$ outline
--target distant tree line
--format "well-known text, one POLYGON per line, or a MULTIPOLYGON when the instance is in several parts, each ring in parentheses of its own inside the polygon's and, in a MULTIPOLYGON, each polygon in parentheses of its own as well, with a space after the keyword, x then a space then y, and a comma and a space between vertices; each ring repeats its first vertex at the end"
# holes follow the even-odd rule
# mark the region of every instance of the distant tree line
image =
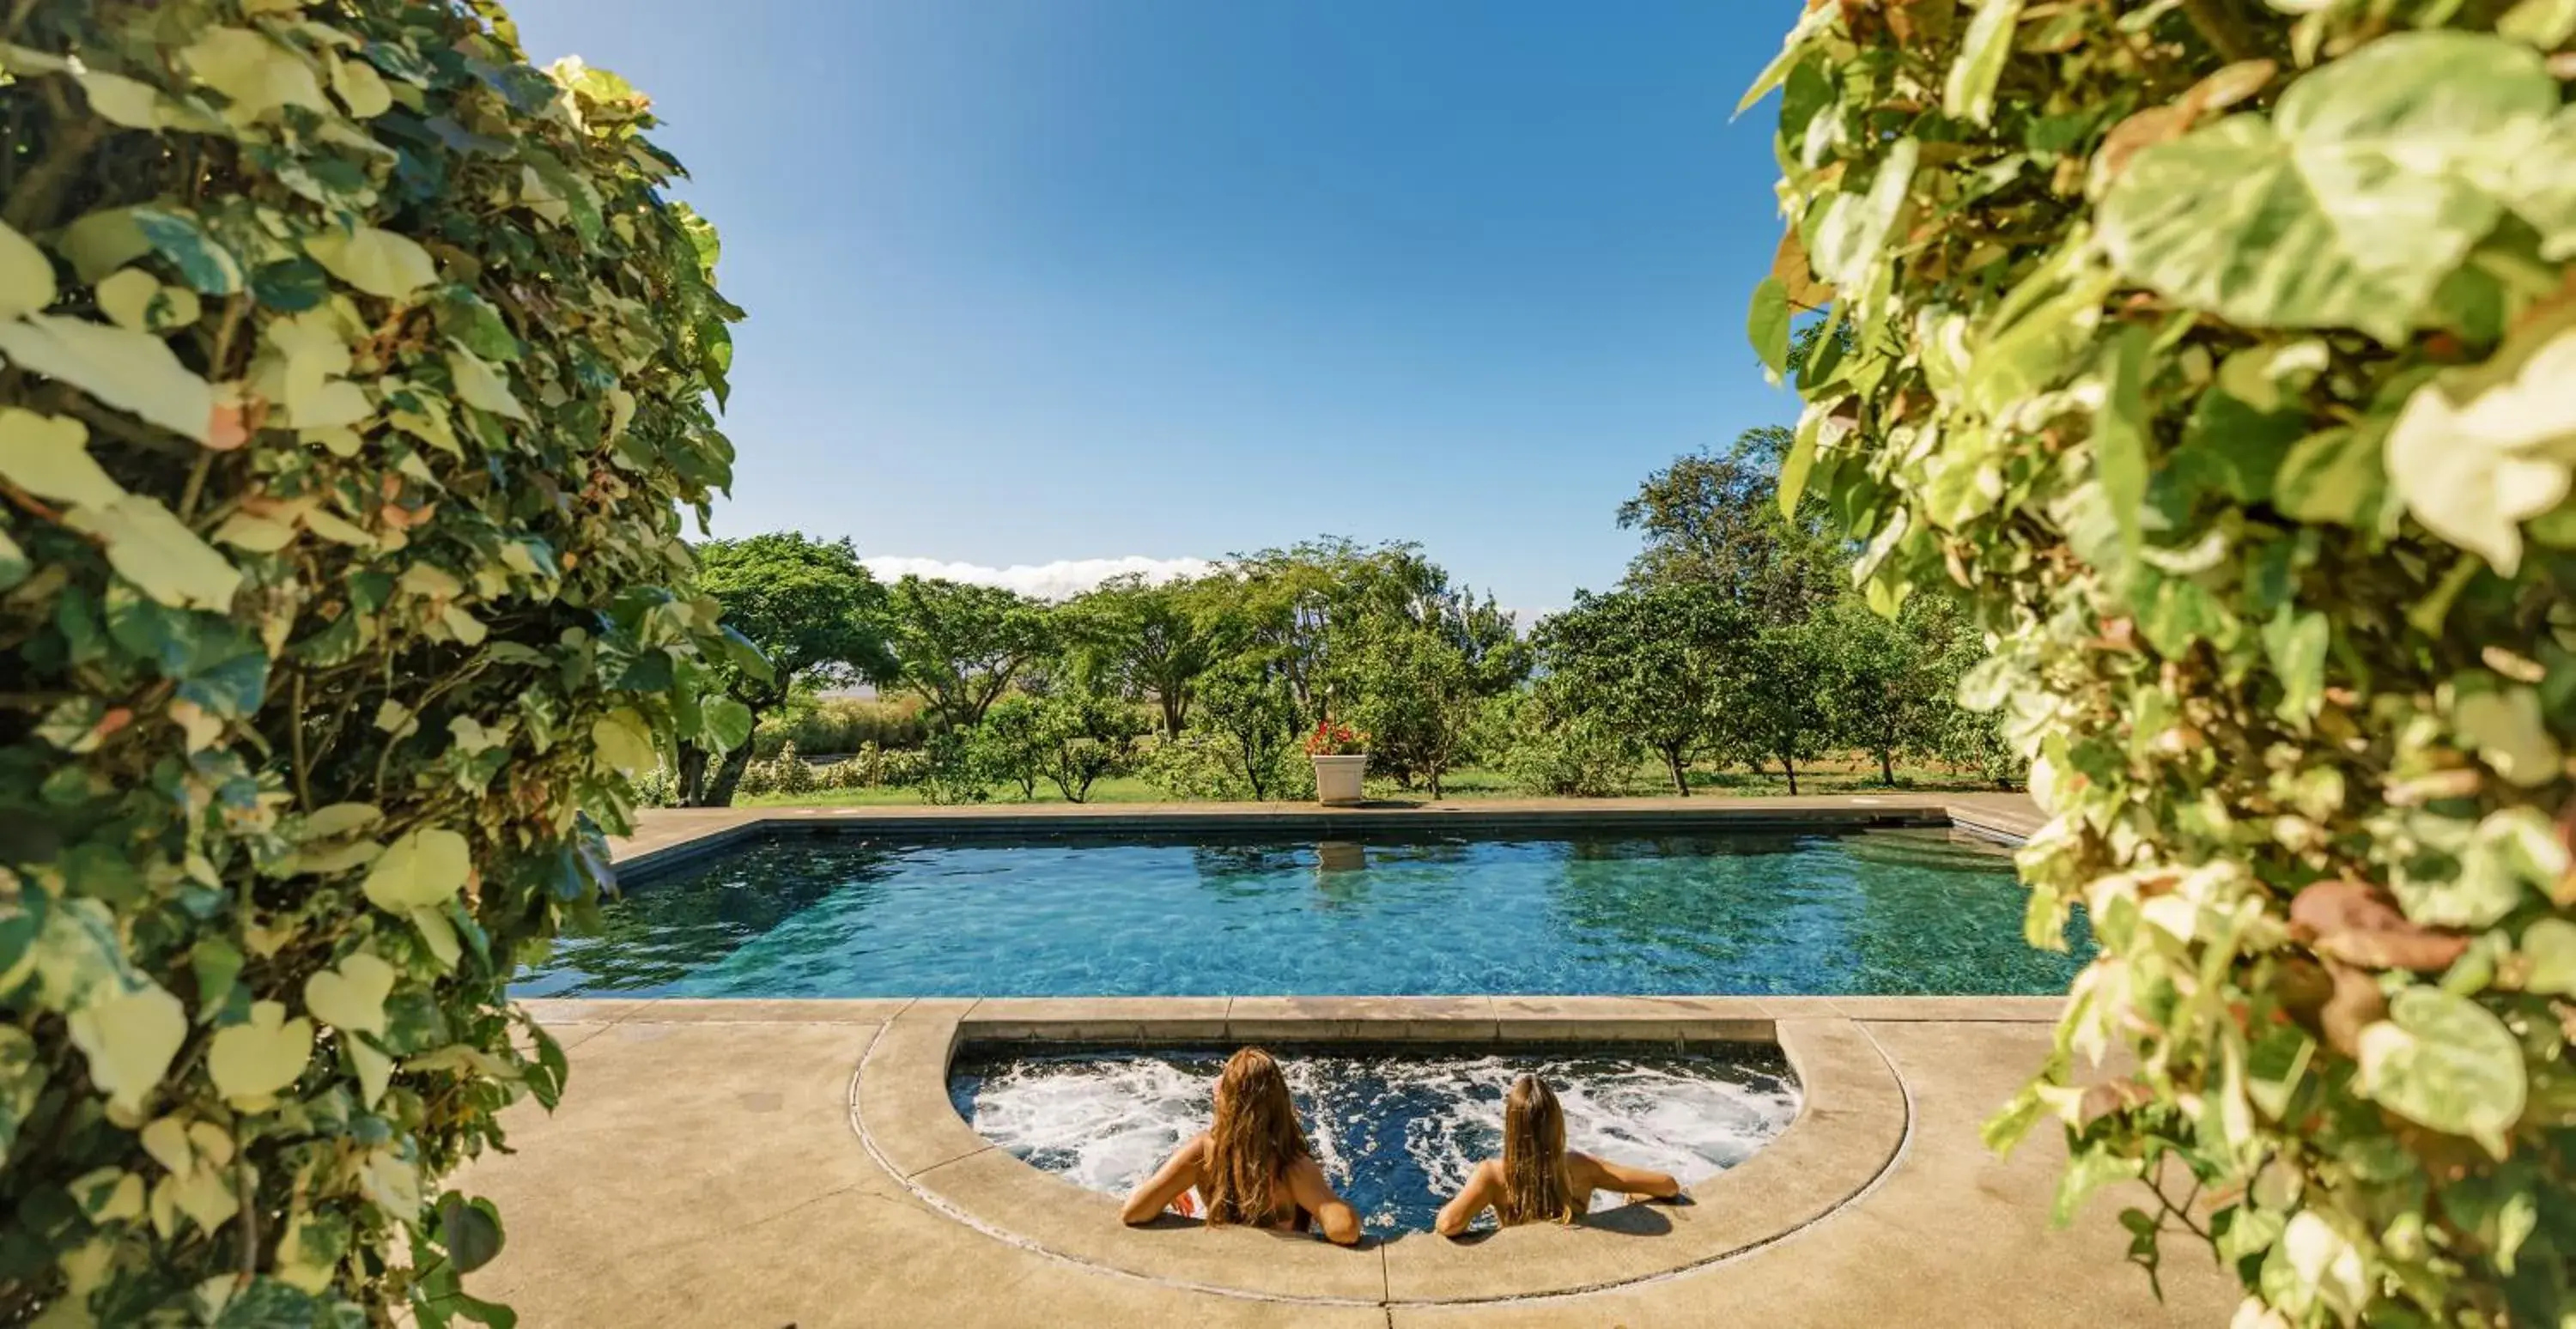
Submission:
POLYGON ((1538 780, 1560 792, 1597 792, 1583 785, 1625 752, 1641 751, 1660 761, 1677 795, 1689 793, 1688 771, 1699 760, 1778 770, 1796 793, 1800 766, 1831 753, 1866 753, 1893 786, 1900 761, 1936 760, 2008 782, 2018 775, 1991 717, 1965 712, 1953 701, 1959 678, 1985 654, 1983 640, 1938 592, 1909 595, 1888 614, 1868 606, 1852 588, 1857 550, 1837 540, 1819 500, 1785 514, 1776 503, 1778 470, 1792 440, 1788 429, 1765 427, 1746 432, 1730 452, 1687 455, 1648 477, 1617 517, 1645 541, 1621 585, 1604 593, 1579 592, 1573 606, 1537 624, 1536 726, 1555 731, 1554 743, 1540 746, 1557 765, 1538 780))
POLYGON ((684 752, 670 792, 676 803, 724 805, 740 791, 801 790, 817 779, 902 780, 937 802, 978 801, 996 786, 1084 801, 1109 776, 1139 775, 1175 798, 1299 798, 1312 791, 1300 736, 1329 715, 1370 735, 1371 773, 1440 797, 1447 776, 1468 764, 1498 767, 1534 792, 1617 793, 1651 759, 1677 794, 1690 794, 1694 767, 1711 764, 1778 770, 1795 791, 1802 767, 1828 754, 1867 753, 1891 785, 1900 763, 1924 758, 2011 779, 1992 721, 1957 708, 1951 694, 1984 645, 1940 597, 1919 594, 1881 615, 1850 591, 1855 552, 1834 541, 1821 511, 1780 512, 1772 497, 1787 430, 1757 429, 1728 452, 1687 455, 1649 477, 1617 515, 1644 543, 1624 580, 1520 631, 1507 613, 1406 543, 1365 545, 1333 537, 1231 558, 1203 577, 1151 582, 1131 575, 1052 604, 993 587, 914 577, 878 583, 849 544, 780 533, 699 545, 702 586, 774 664, 770 679, 728 675, 725 685, 773 733, 822 691, 866 683, 908 704, 822 775, 755 761, 749 745, 720 757, 684 752))

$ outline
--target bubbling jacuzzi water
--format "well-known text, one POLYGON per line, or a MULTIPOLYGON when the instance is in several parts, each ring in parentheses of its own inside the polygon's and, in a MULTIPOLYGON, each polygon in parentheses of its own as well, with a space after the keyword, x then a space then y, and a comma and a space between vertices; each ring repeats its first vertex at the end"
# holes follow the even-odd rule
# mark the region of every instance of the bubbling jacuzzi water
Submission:
MULTIPOLYGON (((1503 1095, 1517 1075, 1532 1071, 1546 1078, 1566 1110, 1570 1148, 1674 1175, 1687 1185, 1734 1166, 1791 1124, 1800 1093, 1776 1047, 1727 1044, 1710 1052, 1580 1051, 1503 1055, 1422 1049, 1279 1050, 1311 1145, 1335 1188, 1356 1207, 1370 1231, 1427 1230, 1441 1202, 1458 1190, 1477 1161, 1500 1152, 1503 1095)), ((951 1072, 951 1100, 980 1134, 1034 1165, 1095 1191, 1123 1195, 1209 1120, 1222 1051, 968 1049, 951 1072)), ((1624 1202, 1601 1194, 1596 1209, 1624 1202)))

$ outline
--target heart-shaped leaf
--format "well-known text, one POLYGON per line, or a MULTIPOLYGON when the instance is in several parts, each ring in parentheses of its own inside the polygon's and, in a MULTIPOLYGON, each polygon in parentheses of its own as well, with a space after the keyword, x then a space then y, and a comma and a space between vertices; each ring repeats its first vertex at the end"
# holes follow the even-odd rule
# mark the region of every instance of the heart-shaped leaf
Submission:
POLYGON ((63 316, 32 314, 11 322, 0 322, 0 351, 17 364, 80 389, 99 401, 202 444, 211 438, 216 396, 208 383, 184 365, 161 338, 150 333, 63 316))
POLYGON ((249 1021, 220 1029, 212 1040, 207 1059, 208 1072, 218 1092, 238 1111, 263 1112, 274 1104, 276 1094, 296 1082, 309 1059, 315 1032, 311 1021, 303 1017, 287 1018, 285 1005, 274 1001, 254 1002, 249 1021))
POLYGON ((594 723, 591 733, 599 757, 607 765, 631 775, 655 768, 658 760, 649 730, 635 711, 622 707, 594 723))
POLYGON ((439 1239, 459 1273, 470 1273, 488 1264, 503 1248, 505 1236, 497 1210, 488 1200, 467 1197, 459 1193, 449 1192, 441 1197, 437 1206, 439 1239))
POLYGON ((73 506, 103 507, 125 497, 126 491, 107 475, 87 451, 88 428, 77 419, 41 415, 19 408, 0 409, 0 478, 38 498, 73 506))
POLYGON ((383 1034, 386 1021, 384 1003, 396 980, 394 968, 370 952, 359 952, 346 957, 335 970, 320 971, 308 977, 304 986, 305 1006, 315 1017, 340 1030, 383 1034))
POLYGON ((99 997, 72 1013, 67 1022, 68 1036, 87 1058, 91 1083, 107 1094, 112 1105, 130 1112, 139 1110, 148 1094, 158 1085, 187 1033, 186 1011, 176 997, 156 986, 99 997))
POLYGON ((404 235, 372 226, 359 226, 349 235, 329 231, 308 240, 305 251, 336 278, 368 294, 391 299, 402 299, 437 280, 436 264, 424 247, 404 235))
POLYGON ((2553 917, 2538 920, 2526 928, 2517 947, 2527 966, 2522 985, 2525 991, 2564 997, 2576 997, 2576 921, 2553 917))
POLYGON ((2527 1078, 2518 1042, 2493 1013, 2472 1000, 2431 987, 2414 986, 2398 994, 2390 1004, 2388 1018, 2361 1031, 2359 1090, 2391 1111, 2431 1129, 2475 1139, 2501 1158, 2506 1134, 2521 1119, 2527 1098, 2527 1078))
POLYGON ((442 828, 423 828, 400 837, 376 858, 362 887, 369 901, 390 912, 402 913, 446 900, 462 888, 471 873, 469 845, 460 833, 442 828))
POLYGON ((157 601, 175 608, 199 608, 228 613, 241 581, 240 571, 155 499, 131 493, 103 507, 74 509, 66 524, 96 535, 106 544, 109 563, 122 576, 157 601))

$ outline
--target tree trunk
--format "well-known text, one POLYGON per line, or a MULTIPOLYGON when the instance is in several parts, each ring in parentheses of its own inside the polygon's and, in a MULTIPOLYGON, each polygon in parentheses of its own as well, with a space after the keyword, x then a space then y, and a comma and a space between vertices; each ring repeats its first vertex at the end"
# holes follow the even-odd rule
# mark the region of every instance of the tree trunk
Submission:
POLYGON ((1181 736, 1185 720, 1179 696, 1173 692, 1158 691, 1158 699, 1167 738, 1176 740, 1181 736))
POLYGON ((1243 756, 1244 773, 1257 801, 1266 801, 1266 783, 1259 768, 1261 764, 1256 760, 1255 745, 1238 737, 1238 744, 1243 756))
POLYGON ((752 746, 747 742, 725 755, 702 806, 729 807, 750 759, 752 746))
POLYGON ((695 744, 683 742, 680 747, 678 769, 675 774, 676 786, 675 796, 679 807, 705 807, 707 752, 695 744))
POLYGON ((1891 752, 1883 751, 1879 754, 1882 771, 1882 781, 1884 785, 1891 788, 1895 787, 1896 783, 1893 773, 1891 752))
POLYGON ((1666 748, 1663 754, 1667 764, 1668 772, 1673 782, 1676 796, 1683 797, 1689 796, 1687 781, 1687 769, 1677 748, 1666 748))
POLYGON ((1793 760, 1784 754, 1781 758, 1788 784, 1789 795, 1796 796, 1798 792, 1797 779, 1793 760))

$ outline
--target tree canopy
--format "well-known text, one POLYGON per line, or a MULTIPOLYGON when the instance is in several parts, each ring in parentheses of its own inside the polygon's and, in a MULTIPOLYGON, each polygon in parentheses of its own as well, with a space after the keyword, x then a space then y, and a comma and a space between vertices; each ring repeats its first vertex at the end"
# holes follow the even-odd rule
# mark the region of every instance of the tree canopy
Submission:
POLYGON ((1024 669, 1046 655, 1053 638, 1045 608, 1021 594, 995 587, 907 576, 889 588, 884 610, 887 639, 898 659, 901 684, 916 693, 943 725, 958 730, 971 729, 1017 680, 1024 669))
MULTIPOLYGON (((700 589, 723 606, 725 624, 761 651, 767 670, 724 669, 717 679, 727 695, 742 704, 752 721, 785 705, 799 690, 861 681, 890 683, 899 671, 879 621, 886 593, 862 564, 848 539, 826 543, 789 531, 733 540, 710 540, 694 548, 700 589)), ((680 764, 681 800, 688 805, 726 806, 751 754, 747 743, 728 748, 717 771, 706 772, 704 749, 684 751, 680 764)))
POLYGON ((1769 627, 1800 623, 1846 588, 1848 559, 1827 533, 1821 503, 1801 505, 1794 518, 1784 516, 1776 499, 1779 467, 1792 442, 1786 428, 1765 425, 1746 432, 1729 452, 1688 454, 1650 475, 1616 513, 1619 526, 1640 532, 1645 543, 1628 571, 1630 585, 1647 586, 1695 583, 1711 587, 1755 622, 1769 627))
POLYGON ((1683 581, 1649 588, 1577 593, 1575 605, 1541 621, 1534 636, 1551 705, 1566 713, 1590 716, 1660 756, 1677 795, 1687 795, 1689 763, 1717 740, 1721 705, 1730 695, 1726 682, 1729 652, 1754 631, 1753 619, 1711 582, 1683 581))

